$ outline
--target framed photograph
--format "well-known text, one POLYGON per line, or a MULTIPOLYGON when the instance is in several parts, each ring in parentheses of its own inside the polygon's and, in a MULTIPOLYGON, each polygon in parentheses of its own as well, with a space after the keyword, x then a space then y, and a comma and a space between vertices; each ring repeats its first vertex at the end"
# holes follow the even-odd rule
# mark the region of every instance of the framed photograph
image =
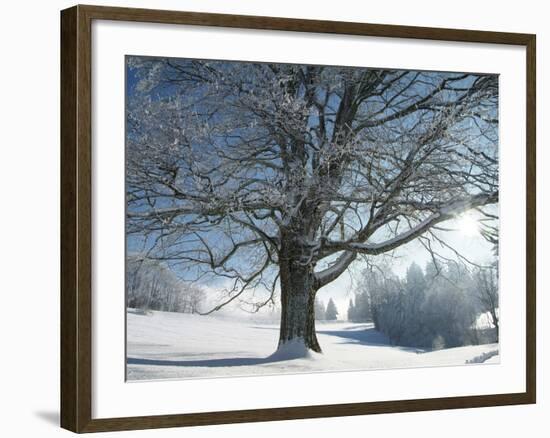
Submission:
POLYGON ((88 6, 76 6, 61 12, 61 426, 76 433, 536 403, 535 175, 535 35, 480 31, 88 6))

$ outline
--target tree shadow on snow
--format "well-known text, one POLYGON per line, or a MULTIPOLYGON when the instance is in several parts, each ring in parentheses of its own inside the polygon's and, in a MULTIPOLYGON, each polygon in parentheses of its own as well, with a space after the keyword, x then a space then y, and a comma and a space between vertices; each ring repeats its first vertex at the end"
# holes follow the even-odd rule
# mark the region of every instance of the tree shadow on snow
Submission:
MULTIPOLYGON (((334 336, 342 339, 342 344, 349 344, 371 346, 385 346, 403 349, 410 349, 405 347, 392 346, 388 337, 375 329, 371 323, 367 323, 348 327, 343 327, 339 330, 322 330, 323 323, 317 325, 316 335, 323 335, 334 336)), ((255 329, 274 330, 280 330, 276 327, 270 327, 254 326, 255 329)))
POLYGON ((244 357, 222 358, 218 359, 186 360, 174 360, 154 359, 134 358, 128 357, 127 362, 128 365, 168 366, 189 367, 223 367, 244 366, 257 365, 278 362, 285 360, 268 357, 264 358, 244 357))
POLYGON ((377 346, 390 344, 389 339, 383 334, 377 331, 373 328, 367 328, 363 330, 354 329, 354 330, 347 329, 337 330, 317 330, 317 334, 339 337, 349 342, 343 342, 348 343, 377 346))
MULTIPOLYGON (((152 359, 127 357, 127 365, 167 366, 190 367, 224 367, 249 366, 280 362, 291 359, 290 357, 277 357, 269 356, 264 358, 252 357, 236 357, 209 359, 176 360, 166 359, 152 359)), ((414 351, 418 352, 418 349, 396 346, 392 346, 387 336, 377 331, 370 325, 365 325, 364 327, 358 326, 351 328, 343 328, 340 330, 317 330, 318 335, 334 336, 341 339, 341 344, 348 344, 368 346, 385 346, 397 349, 414 351)), ((277 328, 265 327, 256 326, 257 329, 278 330, 277 328)))
POLYGON ((340 344, 348 344, 368 346, 383 346, 397 350, 412 352, 417 353, 422 353, 426 351, 425 349, 395 345, 392 345, 388 337, 384 334, 376 330, 372 326, 363 330, 352 330, 346 329, 335 331, 329 331, 317 330, 317 334, 322 334, 332 336, 336 336, 341 338, 344 340, 340 344))

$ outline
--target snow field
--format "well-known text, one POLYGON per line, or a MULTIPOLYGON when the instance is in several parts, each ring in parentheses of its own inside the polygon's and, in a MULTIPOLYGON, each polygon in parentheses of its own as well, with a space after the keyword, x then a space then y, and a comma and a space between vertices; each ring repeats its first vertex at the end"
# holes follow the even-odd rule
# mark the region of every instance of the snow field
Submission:
POLYGON ((141 380, 203 378, 267 374, 296 373, 438 366, 463 365, 469 362, 476 363, 487 357, 489 363, 498 363, 498 344, 471 346, 425 352, 419 349, 391 346, 386 336, 376 331, 371 324, 338 322, 330 323, 317 322, 317 336, 323 350, 322 354, 304 351, 301 343, 291 343, 276 352, 279 332, 278 325, 220 315, 205 316, 154 311, 145 313, 130 310, 127 314, 127 377, 128 381, 141 380))

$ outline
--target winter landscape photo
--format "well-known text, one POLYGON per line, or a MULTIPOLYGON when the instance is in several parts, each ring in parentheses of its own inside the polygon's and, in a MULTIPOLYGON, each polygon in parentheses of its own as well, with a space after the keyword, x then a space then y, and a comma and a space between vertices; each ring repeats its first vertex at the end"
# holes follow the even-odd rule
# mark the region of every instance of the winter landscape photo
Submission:
POLYGON ((126 56, 126 376, 128 381, 201 378, 445 366, 482 366, 499 362, 499 75, 467 72, 439 72, 376 68, 126 56))

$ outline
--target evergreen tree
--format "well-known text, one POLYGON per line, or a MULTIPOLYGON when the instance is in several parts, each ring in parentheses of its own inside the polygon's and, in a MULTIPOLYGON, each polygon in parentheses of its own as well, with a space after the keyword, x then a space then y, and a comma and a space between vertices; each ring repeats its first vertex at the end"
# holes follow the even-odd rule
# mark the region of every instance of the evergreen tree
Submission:
POLYGON ((356 310, 355 318, 356 322, 364 322, 371 321, 372 319, 371 313, 369 296, 367 290, 366 292, 361 293, 356 296, 355 306, 356 310))
POLYGON ((317 298, 315 298, 314 308, 315 314, 315 319, 318 320, 325 320, 326 318, 326 313, 325 306, 323 302, 317 298))
POLYGON ((333 298, 330 298, 326 309, 325 316, 326 320, 335 320, 337 319, 338 311, 332 299, 333 298))

